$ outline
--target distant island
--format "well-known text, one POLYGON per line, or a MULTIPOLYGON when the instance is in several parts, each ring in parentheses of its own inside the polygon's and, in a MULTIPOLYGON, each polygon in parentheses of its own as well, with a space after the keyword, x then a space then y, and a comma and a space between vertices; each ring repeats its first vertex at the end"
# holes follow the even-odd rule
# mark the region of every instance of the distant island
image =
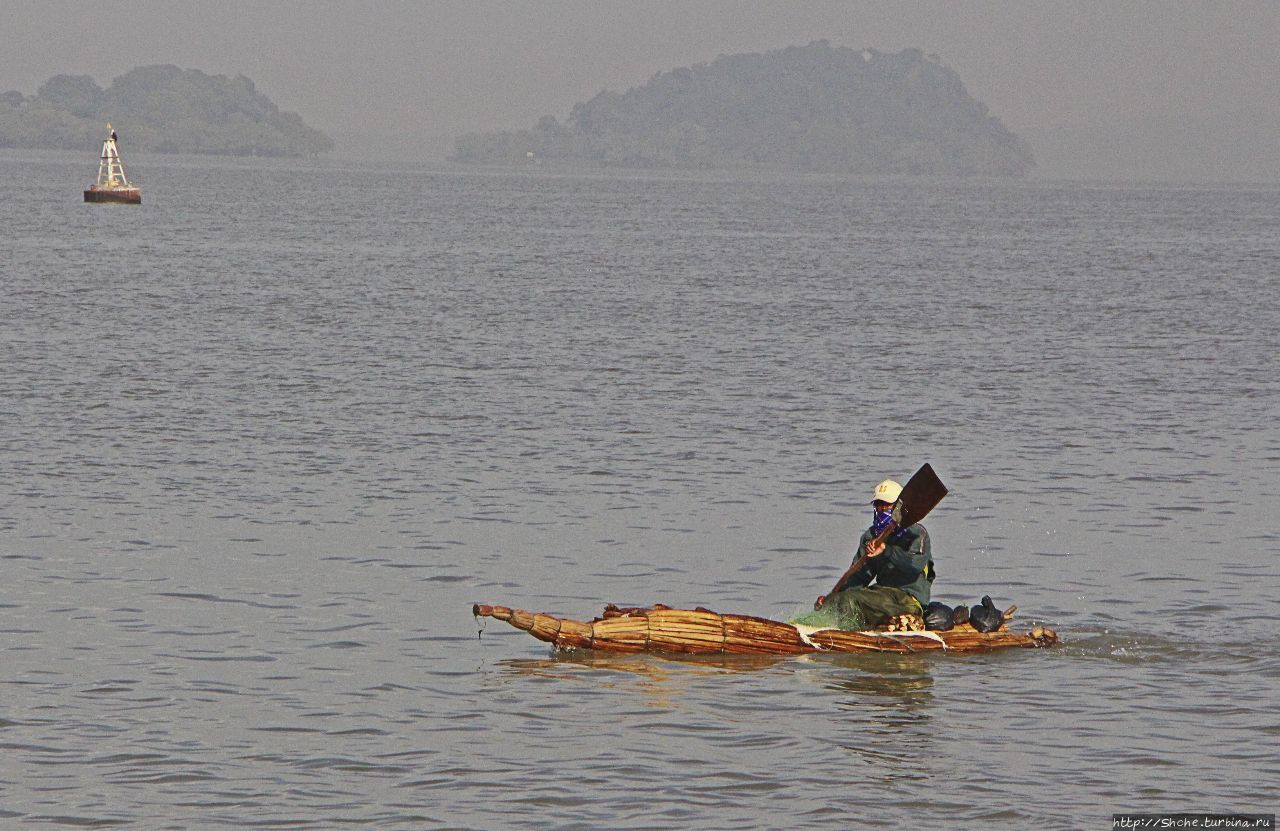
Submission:
POLYGON ((573 108, 565 124, 545 115, 532 129, 463 135, 456 142, 454 160, 473 163, 504 164, 539 162, 646 168, 712 168, 742 166, 851 173, 1022 176, 1036 164, 1029 146, 970 96, 956 73, 916 48, 893 53, 845 48, 819 42, 765 53, 723 56, 709 63, 660 73, 645 84, 621 94, 605 91, 573 108))
POLYGON ((323 133, 305 124, 298 114, 282 111, 269 99, 255 90, 253 82, 243 76, 232 78, 169 65, 138 67, 119 77, 104 91, 87 75, 58 75, 46 81, 31 98, 15 91, 0 93, 0 147, 82 149, 96 150, 103 137, 106 123, 111 121, 120 133, 123 147, 129 151, 256 156, 305 156, 333 150, 333 142, 323 133))

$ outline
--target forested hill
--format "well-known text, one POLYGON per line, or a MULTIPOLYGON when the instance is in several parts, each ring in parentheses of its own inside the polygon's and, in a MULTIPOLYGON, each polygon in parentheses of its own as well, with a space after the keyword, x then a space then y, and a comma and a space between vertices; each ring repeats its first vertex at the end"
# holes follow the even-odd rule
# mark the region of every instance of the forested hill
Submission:
POLYGON ((455 160, 478 163, 525 163, 542 160, 605 166, 689 168, 751 166, 832 172, 1023 176, 1035 165, 1031 149, 967 92, 957 73, 914 48, 895 53, 832 47, 821 41, 766 53, 723 56, 707 64, 660 73, 645 84, 621 94, 606 91, 573 108, 566 123, 546 115, 530 130, 463 135, 456 143, 455 160))
POLYGON ((96 152, 109 121, 120 131, 122 150, 231 155, 302 156, 333 150, 333 143, 325 134, 305 124, 297 114, 280 110, 270 99, 255 90, 253 82, 241 75, 234 78, 168 65, 156 65, 133 69, 102 90, 90 76, 58 75, 45 82, 31 98, 15 91, 0 93, 0 147, 83 149, 96 152))

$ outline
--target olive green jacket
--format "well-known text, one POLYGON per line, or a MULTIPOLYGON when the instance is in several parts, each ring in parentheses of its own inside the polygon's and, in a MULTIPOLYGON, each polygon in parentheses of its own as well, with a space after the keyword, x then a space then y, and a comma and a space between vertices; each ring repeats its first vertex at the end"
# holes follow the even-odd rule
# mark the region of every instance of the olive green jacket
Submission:
MULTIPOLYGON (((877 584, 901 589, 914 597, 923 609, 930 601, 931 585, 935 576, 929 534, 922 525, 916 524, 893 534, 886 540, 884 553, 876 557, 870 558, 848 578, 842 589, 869 585, 874 579, 877 584)), ((869 529, 862 534, 856 556, 860 557, 865 551, 867 543, 875 537, 869 529)))

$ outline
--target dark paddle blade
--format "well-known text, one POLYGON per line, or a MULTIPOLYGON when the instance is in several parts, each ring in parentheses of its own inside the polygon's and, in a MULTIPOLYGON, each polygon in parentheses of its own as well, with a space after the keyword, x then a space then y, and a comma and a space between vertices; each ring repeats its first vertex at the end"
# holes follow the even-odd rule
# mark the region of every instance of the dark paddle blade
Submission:
POLYGON ((947 495, 948 490, 927 462, 911 477, 904 487, 896 505, 894 513, 899 527, 907 527, 920 521, 947 495))

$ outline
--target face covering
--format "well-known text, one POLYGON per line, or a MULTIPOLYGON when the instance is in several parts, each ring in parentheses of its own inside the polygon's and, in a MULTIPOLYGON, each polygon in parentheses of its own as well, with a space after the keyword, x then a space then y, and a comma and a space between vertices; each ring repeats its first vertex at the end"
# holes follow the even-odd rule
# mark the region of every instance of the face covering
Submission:
POLYGON ((893 518, 892 510, 884 511, 875 511, 873 508, 873 521, 871 527, 872 535, 877 536, 886 529, 893 518))

